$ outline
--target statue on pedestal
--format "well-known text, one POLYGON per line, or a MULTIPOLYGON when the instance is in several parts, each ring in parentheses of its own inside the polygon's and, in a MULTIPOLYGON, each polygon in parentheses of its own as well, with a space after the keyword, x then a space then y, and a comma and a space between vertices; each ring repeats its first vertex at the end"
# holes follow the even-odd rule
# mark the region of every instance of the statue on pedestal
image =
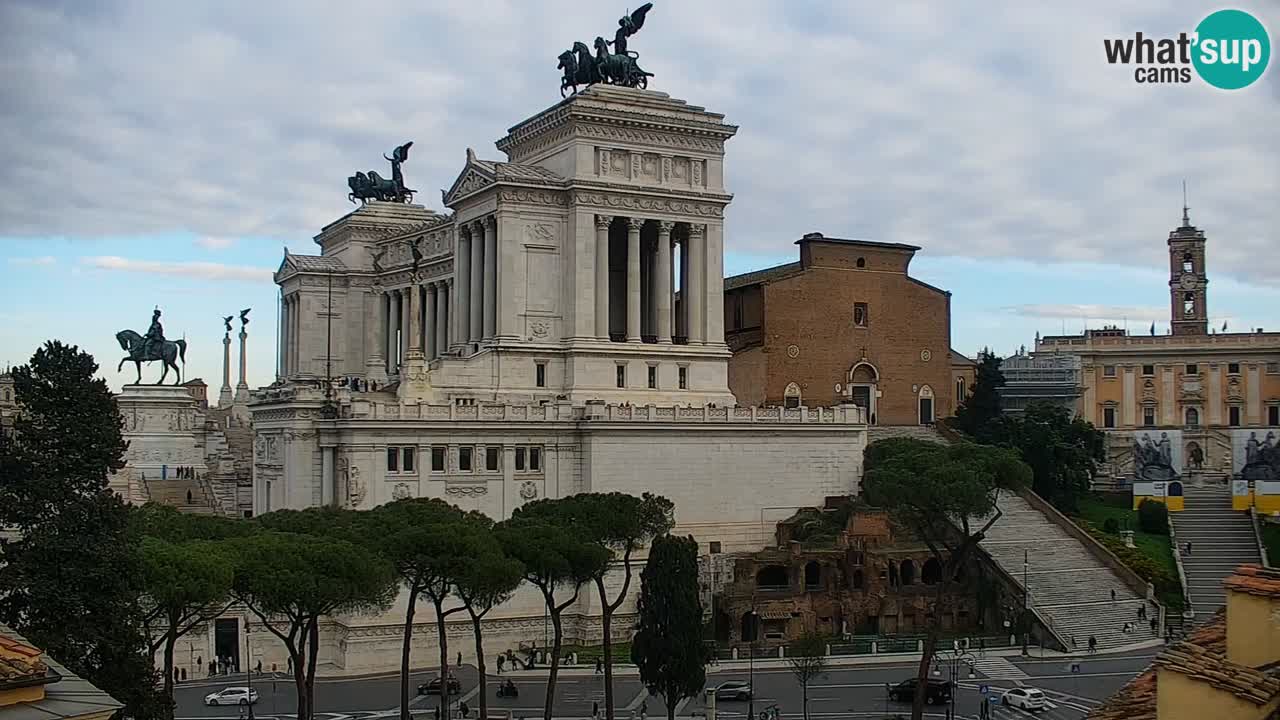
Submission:
POLYGON ((646 3, 620 19, 614 40, 610 42, 599 36, 594 41, 595 56, 591 55, 591 50, 585 43, 575 42, 572 49, 560 54, 558 68, 563 71, 561 90, 562 97, 566 97, 566 90, 572 89, 572 94, 576 94, 580 85, 589 85, 601 82, 627 87, 647 88, 647 78, 654 74, 643 71, 637 64, 638 54, 628 50, 627 39, 641 29, 652 3, 646 3))
POLYGON ((181 383, 181 371, 177 365, 178 361, 185 362, 186 340, 170 341, 164 338, 163 330, 160 320, 162 311, 157 307, 154 311, 151 323, 146 334, 142 335, 130 329, 122 330, 116 334, 116 338, 122 349, 128 353, 118 364, 117 372, 121 371, 124 361, 134 361, 137 368, 137 384, 141 384, 141 363, 146 362, 159 361, 163 362, 163 372, 157 383, 162 385, 171 367, 176 374, 175 384, 181 383))
POLYGON ((392 177, 388 179, 383 178, 373 169, 366 174, 360 171, 348 178, 348 184, 351 191, 348 196, 353 204, 358 198, 363 204, 371 200, 390 202, 411 203, 415 191, 405 186, 400 165, 408 160, 409 150, 414 141, 410 141, 395 148, 391 157, 384 156, 392 165, 392 177))

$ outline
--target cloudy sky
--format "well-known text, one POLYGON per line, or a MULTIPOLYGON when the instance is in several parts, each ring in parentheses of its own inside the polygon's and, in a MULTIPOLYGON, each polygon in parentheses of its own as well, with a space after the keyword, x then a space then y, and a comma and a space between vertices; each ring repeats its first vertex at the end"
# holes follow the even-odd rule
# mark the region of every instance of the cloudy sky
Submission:
MULTIPOLYGON (((726 229, 726 270, 741 272, 795 259, 793 241, 806 232, 922 245, 913 273, 953 292, 953 344, 970 355, 985 344, 1010 353, 1035 335, 1115 321, 1145 333, 1152 321, 1168 326, 1166 235, 1180 221, 1182 179, 1189 181, 1192 220, 1210 236, 1210 311, 1216 325, 1280 329, 1280 62, 1252 87, 1229 94, 1204 85, 1137 85, 1130 69, 1105 64, 1102 39, 1189 32, 1217 3, 1159 0, 920 2, 659 0, 631 45, 655 77, 650 87, 720 112, 742 129, 727 147, 727 185, 735 195, 726 229)), ((188 375, 220 382, 220 317, 251 306, 250 383, 265 384, 274 375, 275 288, 269 279, 286 245, 294 252, 316 252, 311 236, 349 208, 344 180, 353 170, 384 165, 380 155, 406 139, 417 141, 405 176, 434 210, 473 146, 484 158, 502 158, 492 144, 509 126, 559 100, 556 56, 574 42, 610 34, 626 4, 473 0, 207 2, 3 0, 0 14, 0 365, 22 363, 41 340, 57 336, 95 352, 114 386, 133 376, 116 373, 116 329, 145 330, 153 304, 164 307, 167 335, 189 339, 188 375)), ((1280 4, 1273 0, 1237 3, 1261 19, 1278 36, 1280 4)))

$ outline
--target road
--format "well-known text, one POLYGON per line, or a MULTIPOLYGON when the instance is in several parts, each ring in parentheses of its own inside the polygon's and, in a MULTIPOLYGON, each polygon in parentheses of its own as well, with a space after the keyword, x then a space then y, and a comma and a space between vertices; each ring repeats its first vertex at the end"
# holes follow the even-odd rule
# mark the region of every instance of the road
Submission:
MULTIPOLYGON (((1126 654, 1098 656, 1072 661, 990 657, 979 660, 974 678, 961 677, 955 699, 957 718, 977 718, 984 685, 990 698, 1012 687, 1036 687, 1046 692, 1053 707, 1035 716, 1044 720, 1078 720, 1148 665, 1156 652, 1145 650, 1126 654), (1079 663, 1079 672, 1071 672, 1071 662, 1079 663)), ((914 676, 915 662, 832 668, 825 676, 809 684, 810 718, 860 717, 880 718, 909 713, 909 704, 888 702, 885 685, 914 676)), ((315 692, 317 720, 370 720, 398 716, 398 676, 373 678, 317 680, 315 692)), ((755 669, 756 714, 776 703, 783 719, 802 718, 801 688, 788 669, 755 669)), ((557 718, 590 718, 593 702, 603 706, 603 682, 600 676, 578 674, 559 677, 555 705, 557 718)), ((239 720, 238 707, 207 707, 201 702, 204 695, 222 687, 245 684, 242 676, 223 682, 179 685, 176 690, 177 716, 183 720, 239 720)), ((496 676, 491 676, 488 685, 489 709, 509 711, 512 718, 540 718, 545 698, 545 677, 516 677, 519 698, 498 698, 496 676)), ((647 697, 637 677, 615 677, 615 703, 618 718, 638 720, 641 706, 656 720, 666 715, 660 698, 647 697)), ((296 702, 292 683, 284 679, 273 681, 254 678, 261 699, 253 710, 260 720, 284 720, 295 712, 296 702)), ((462 697, 476 713, 477 673, 473 666, 456 670, 462 685, 462 697)), ((748 669, 708 667, 708 687, 732 680, 748 680, 748 669)), ((746 720, 748 702, 719 701, 716 714, 729 720, 746 720)), ((413 696, 409 704, 416 716, 430 718, 438 702, 438 696, 413 696)), ((703 698, 694 698, 677 707, 677 716, 687 718, 705 715, 703 698)), ((1028 717, 1022 711, 996 706, 991 720, 1002 720, 1028 717)), ((432 671, 413 674, 413 687, 435 676, 432 671)), ((927 716, 942 718, 945 708, 930 708, 927 716)))

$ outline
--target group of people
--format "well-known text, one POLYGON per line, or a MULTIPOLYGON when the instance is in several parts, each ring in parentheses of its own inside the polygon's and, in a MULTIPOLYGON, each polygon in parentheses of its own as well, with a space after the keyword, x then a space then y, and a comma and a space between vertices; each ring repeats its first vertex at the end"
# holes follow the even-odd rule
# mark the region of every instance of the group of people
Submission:
POLYGON ((509 666, 512 670, 522 668, 527 670, 535 668, 535 660, 536 648, 530 648, 527 659, 523 660, 517 657, 513 650, 509 649, 504 653, 500 653, 496 659, 497 670, 500 675, 509 666))
POLYGON ((197 479, 196 470, 194 467, 186 466, 173 467, 172 470, 175 479, 192 480, 197 479))
MULTIPOLYGON (((212 658, 209 660, 206 669, 209 676, 225 675, 239 673, 238 660, 239 659, 227 656, 212 658)), ((196 665, 200 668, 202 658, 197 658, 196 665)))

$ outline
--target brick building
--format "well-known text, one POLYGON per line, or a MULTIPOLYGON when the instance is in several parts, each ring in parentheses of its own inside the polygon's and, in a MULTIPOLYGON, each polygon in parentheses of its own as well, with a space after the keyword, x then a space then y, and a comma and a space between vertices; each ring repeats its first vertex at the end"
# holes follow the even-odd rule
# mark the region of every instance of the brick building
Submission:
POLYGON ((870 423, 886 425, 928 424, 954 413, 957 389, 966 369, 956 364, 950 344, 950 293, 910 277, 908 267, 919 246, 824 237, 821 233, 809 233, 799 240, 800 261, 727 278, 724 284, 726 342, 733 353, 729 368, 729 386, 741 405, 827 406, 851 401, 868 409, 870 423))

